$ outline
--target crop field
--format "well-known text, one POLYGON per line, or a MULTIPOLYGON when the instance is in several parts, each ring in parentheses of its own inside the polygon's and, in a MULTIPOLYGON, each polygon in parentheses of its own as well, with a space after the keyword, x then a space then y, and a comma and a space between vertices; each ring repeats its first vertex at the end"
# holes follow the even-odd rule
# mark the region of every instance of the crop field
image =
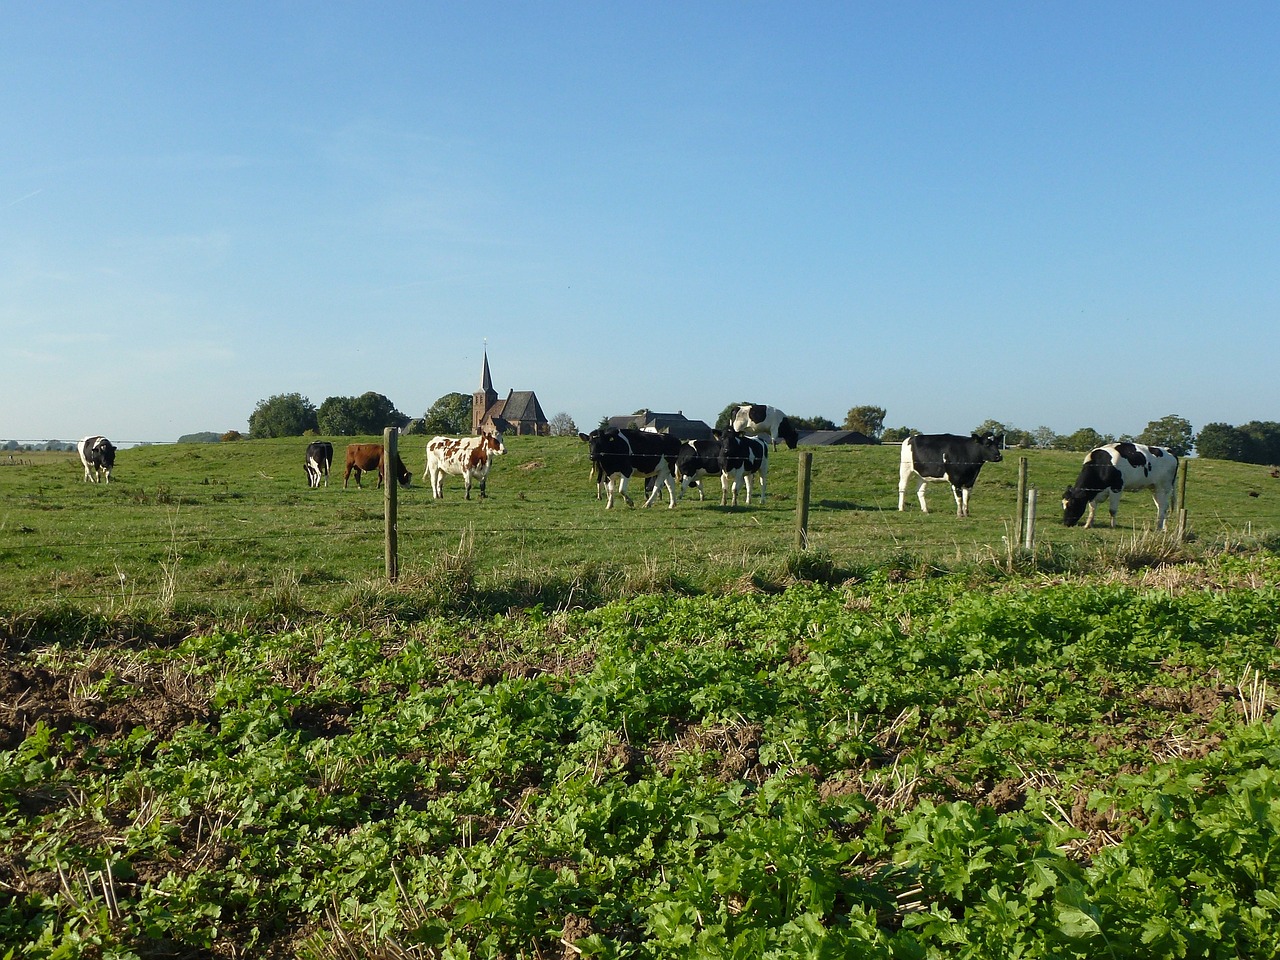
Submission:
POLYGON ((421 481, 423 438, 401 440, 414 486, 399 491, 399 580, 384 581, 382 492, 304 485, 301 441, 143 447, 121 451, 111 485, 84 484, 74 454, 15 454, 0 478, 0 958, 836 957, 921 958, 1278 957, 1280 923, 1280 482, 1264 467, 1194 459, 1188 467, 1186 541, 1152 530, 1156 512, 1148 494, 1126 495, 1116 528, 1063 528, 1058 496, 1075 475, 1080 455, 1027 450, 984 467, 965 520, 942 485, 929 486, 930 514, 896 511, 896 447, 814 449, 807 550, 796 549, 797 453, 774 455, 766 503, 721 508, 718 488, 666 507, 603 509, 578 440, 512 438, 489 479, 489 499, 466 502, 454 477, 437 503, 421 481), (1013 523, 1019 455, 1040 498, 1033 550, 1022 550, 1013 523))

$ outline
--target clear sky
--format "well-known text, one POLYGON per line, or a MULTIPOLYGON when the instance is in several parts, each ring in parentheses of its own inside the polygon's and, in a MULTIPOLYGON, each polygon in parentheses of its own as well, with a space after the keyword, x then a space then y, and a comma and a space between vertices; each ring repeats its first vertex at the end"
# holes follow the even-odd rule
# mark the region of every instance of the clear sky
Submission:
POLYGON ((1280 5, 1269 2, 543 2, 14 2, 5 4, 0 55, 0 439, 68 439, 99 432, 119 441, 172 440, 187 432, 243 429, 260 399, 298 391, 314 403, 375 390, 415 417, 444 394, 477 389, 485 340, 496 390, 535 390, 548 416, 567 411, 581 427, 644 407, 710 421, 730 402, 749 400, 840 422, 853 405, 884 406, 887 426, 967 433, 989 417, 1019 428, 1134 433, 1170 413, 1202 425, 1280 419, 1280 5))

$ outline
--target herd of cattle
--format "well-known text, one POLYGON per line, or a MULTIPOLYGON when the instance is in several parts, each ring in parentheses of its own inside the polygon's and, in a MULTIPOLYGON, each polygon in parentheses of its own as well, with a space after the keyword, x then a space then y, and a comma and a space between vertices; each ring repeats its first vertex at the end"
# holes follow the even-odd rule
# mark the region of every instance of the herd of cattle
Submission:
MULTIPOLYGON (((665 487, 671 507, 693 485, 703 497, 701 480, 715 476, 721 477, 721 504, 737 505, 740 486, 749 505, 754 477, 760 503, 764 504, 770 448, 781 440, 794 449, 799 437, 791 421, 779 409, 762 405, 741 405, 724 430, 716 431, 712 439, 683 441, 670 435, 631 428, 604 427, 578 436, 588 447, 592 477, 608 510, 619 496, 633 506, 627 485, 632 478, 645 480, 649 507, 665 487)), ((1157 526, 1162 530, 1173 504, 1179 458, 1163 448, 1125 441, 1106 444, 1089 451, 1075 483, 1063 495, 1063 517, 1065 525, 1074 527, 1087 512, 1084 527, 1092 527, 1096 506, 1107 499, 1113 529, 1122 492, 1150 489, 1158 509, 1157 526)), ((948 434, 914 435, 901 443, 897 510, 905 510, 909 486, 915 481, 921 510, 928 513, 924 487, 931 482, 950 483, 960 518, 968 516, 970 495, 984 463, 1002 461, 1003 437, 989 434, 966 437, 948 434)), ((427 442, 424 480, 429 480, 434 498, 442 498, 445 475, 462 477, 468 501, 474 483, 478 481, 480 497, 486 497, 486 479, 494 458, 506 452, 500 434, 485 433, 464 439, 438 436, 427 442)), ((77 443, 87 482, 110 482, 117 448, 104 436, 89 436, 77 443)), ((357 488, 364 472, 376 472, 379 487, 385 481, 384 447, 380 444, 352 443, 346 449, 343 488, 354 472, 357 488)), ((333 444, 314 440, 306 449, 304 468, 310 488, 326 485, 334 459, 333 444)), ((394 470, 399 484, 409 486, 412 475, 397 454, 394 470)))

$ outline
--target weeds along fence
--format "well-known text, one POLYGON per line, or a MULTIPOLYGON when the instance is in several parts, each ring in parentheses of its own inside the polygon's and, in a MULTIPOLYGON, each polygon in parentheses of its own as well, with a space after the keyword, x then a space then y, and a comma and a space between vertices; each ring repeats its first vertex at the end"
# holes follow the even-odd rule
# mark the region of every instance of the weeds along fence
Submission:
POLYGON ((1002 463, 985 465, 971 497, 971 517, 959 519, 947 484, 929 484, 927 517, 908 491, 907 512, 897 512, 897 446, 779 449, 772 454, 765 502, 721 508, 716 478, 704 481, 706 500, 691 490, 675 507, 605 509, 591 480, 585 446, 573 438, 510 438, 488 479, 489 498, 466 501, 458 478, 447 478, 444 499, 434 500, 422 478, 425 438, 387 437, 415 476, 412 487, 376 490, 371 476, 342 489, 342 444, 370 438, 333 438, 339 463, 325 488, 309 489, 302 465, 307 439, 151 446, 121 450, 111 485, 85 483, 76 454, 22 453, 27 462, 0 471, 0 606, 11 609, 44 602, 108 606, 319 594, 393 580, 410 586, 461 560, 476 579, 501 582, 583 578, 602 571, 622 571, 637 584, 671 570, 676 582, 725 584, 760 571, 783 571, 799 557, 821 558, 836 572, 861 572, 878 565, 948 565, 1060 554, 1186 543, 1190 549, 1274 544, 1280 535, 1280 481, 1261 466, 1191 459, 1168 533, 1154 534, 1155 509, 1147 493, 1125 494, 1115 531, 1103 504, 1094 530, 1063 527, 1058 497, 1078 471, 1080 454, 1010 451, 1002 463))

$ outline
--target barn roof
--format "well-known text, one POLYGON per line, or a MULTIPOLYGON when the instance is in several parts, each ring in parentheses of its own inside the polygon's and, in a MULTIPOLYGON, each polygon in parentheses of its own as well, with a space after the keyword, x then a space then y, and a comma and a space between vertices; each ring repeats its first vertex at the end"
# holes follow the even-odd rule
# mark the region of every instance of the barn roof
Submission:
POLYGON ((656 413, 645 408, 633 414, 608 418, 608 426, 620 428, 631 427, 654 430, 658 432, 667 433, 680 439, 705 439, 712 436, 712 428, 703 421, 687 419, 682 413, 656 413))
POLYGON ((858 431, 848 430, 813 430, 809 431, 798 431, 798 445, 854 445, 877 444, 878 441, 858 431))

